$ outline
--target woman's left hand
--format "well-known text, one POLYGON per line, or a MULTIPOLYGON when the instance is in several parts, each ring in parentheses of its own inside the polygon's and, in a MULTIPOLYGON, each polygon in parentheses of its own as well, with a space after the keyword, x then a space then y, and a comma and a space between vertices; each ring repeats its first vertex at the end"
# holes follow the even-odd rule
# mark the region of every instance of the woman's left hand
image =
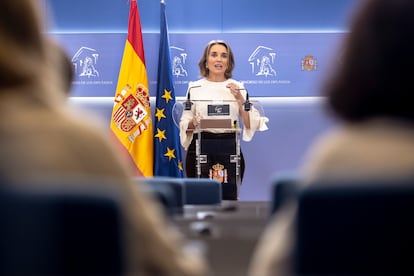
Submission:
POLYGON ((244 98, 240 91, 239 87, 234 83, 230 83, 225 86, 230 89, 231 94, 234 96, 236 100, 240 102, 244 102, 244 98))

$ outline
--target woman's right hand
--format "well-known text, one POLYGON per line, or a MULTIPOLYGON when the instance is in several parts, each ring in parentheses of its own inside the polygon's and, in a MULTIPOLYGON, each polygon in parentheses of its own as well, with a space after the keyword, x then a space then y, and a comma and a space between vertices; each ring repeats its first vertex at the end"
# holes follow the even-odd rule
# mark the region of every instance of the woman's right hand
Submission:
POLYGON ((194 129, 196 128, 198 124, 196 119, 194 116, 193 118, 189 123, 188 128, 190 129, 194 129))
POLYGON ((196 114, 198 115, 195 115, 189 123, 189 124, 188 128, 190 129, 194 129, 197 128, 198 124, 199 125, 201 118, 200 114, 196 114))

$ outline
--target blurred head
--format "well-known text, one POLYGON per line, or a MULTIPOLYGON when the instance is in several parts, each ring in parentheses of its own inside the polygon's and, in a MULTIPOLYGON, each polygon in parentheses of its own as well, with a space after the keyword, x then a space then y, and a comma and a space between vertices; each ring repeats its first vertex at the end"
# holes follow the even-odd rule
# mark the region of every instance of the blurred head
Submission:
POLYGON ((67 54, 64 48, 59 44, 51 40, 49 44, 50 48, 49 51, 49 55, 51 59, 51 64, 49 65, 52 70, 56 70, 57 75, 58 73, 58 78, 60 78, 61 86, 68 97, 71 91, 72 86, 72 82, 75 76, 74 68, 72 62, 70 58, 67 54))
POLYGON ((29 102, 46 104, 50 106, 56 105, 54 102, 57 96, 63 99, 64 93, 53 91, 63 89, 61 70, 56 70, 56 61, 54 51, 50 50, 51 41, 45 34, 42 14, 39 9, 39 4, 43 2, 36 0, 0 0, 0 96, 4 95, 24 98, 29 102))
POLYGON ((36 0, 0 0, 0 88, 18 85, 33 81, 39 76, 39 67, 41 67, 46 57, 46 53, 45 49, 44 40, 42 33, 42 22, 34 4, 36 0))
POLYGON ((204 50, 201 58, 198 64, 200 71, 200 75, 207 78, 210 74, 210 70, 216 74, 223 73, 226 80, 232 77, 232 74, 235 64, 233 53, 229 45, 225 42, 221 40, 213 40, 208 43, 204 50), (217 67, 213 67, 216 63, 217 67), (224 65, 220 68, 220 64, 224 65))
POLYGON ((338 117, 349 122, 357 122, 376 117, 392 117, 414 122, 414 110, 410 99, 414 89, 413 75, 414 57, 411 38, 414 33, 414 0, 365 0, 353 19, 348 37, 346 39, 343 50, 342 63, 338 65, 332 77, 327 83, 324 91, 327 98, 328 108, 338 117))

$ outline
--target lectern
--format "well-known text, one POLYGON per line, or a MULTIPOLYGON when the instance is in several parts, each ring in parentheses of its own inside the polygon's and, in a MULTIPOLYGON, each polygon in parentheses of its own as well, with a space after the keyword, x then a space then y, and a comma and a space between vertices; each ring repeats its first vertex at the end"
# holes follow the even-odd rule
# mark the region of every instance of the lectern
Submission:
MULTIPOLYGON (((240 126, 244 126, 240 114, 240 103, 234 99, 230 93, 228 99, 218 100, 207 100, 200 99, 204 94, 197 95, 197 99, 190 99, 189 93, 187 93, 187 99, 182 103, 176 102, 173 109, 173 116, 175 124, 180 128, 180 137, 182 145, 186 148, 187 152, 186 161, 186 172, 189 177, 207 178, 214 179, 220 182, 222 187, 222 198, 225 200, 239 200, 239 188, 242 181, 244 170, 244 161, 240 147, 241 133, 246 141, 250 141, 254 132, 250 131, 250 134, 242 133, 240 126)), ((256 101, 246 101, 243 105, 244 110, 249 112, 250 127, 261 131, 267 129, 265 123, 267 119, 260 114, 264 114, 260 104, 256 101)))
POLYGON ((193 132, 196 140, 196 170, 198 178, 207 178, 214 179, 222 183, 222 198, 225 200, 238 200, 239 186, 241 182, 240 155, 240 141, 239 137, 241 132, 236 123, 232 122, 231 119, 201 119, 198 128, 193 132))

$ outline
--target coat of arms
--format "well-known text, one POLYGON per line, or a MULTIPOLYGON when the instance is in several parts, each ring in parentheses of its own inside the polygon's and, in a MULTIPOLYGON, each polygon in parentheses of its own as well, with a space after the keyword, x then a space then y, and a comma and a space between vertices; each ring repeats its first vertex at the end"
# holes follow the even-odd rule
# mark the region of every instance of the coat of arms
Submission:
POLYGON ((226 183, 228 182, 227 177, 227 169, 224 168, 224 165, 217 163, 211 167, 213 168, 209 170, 209 178, 213 180, 216 180, 222 183, 226 183))

